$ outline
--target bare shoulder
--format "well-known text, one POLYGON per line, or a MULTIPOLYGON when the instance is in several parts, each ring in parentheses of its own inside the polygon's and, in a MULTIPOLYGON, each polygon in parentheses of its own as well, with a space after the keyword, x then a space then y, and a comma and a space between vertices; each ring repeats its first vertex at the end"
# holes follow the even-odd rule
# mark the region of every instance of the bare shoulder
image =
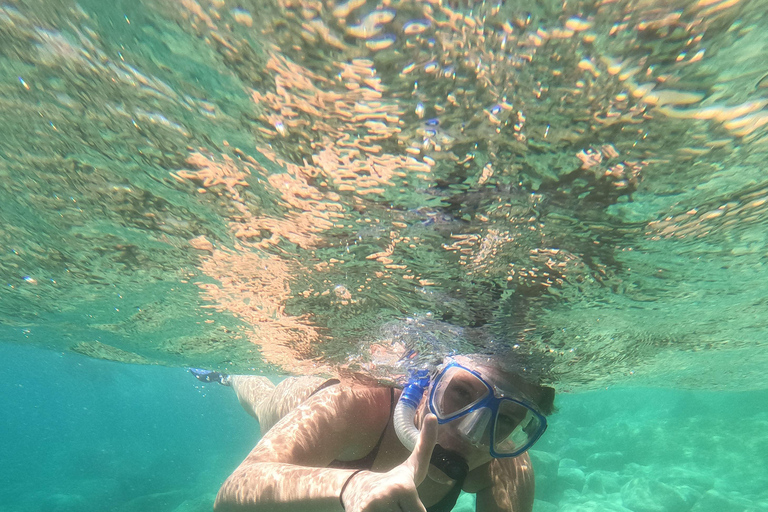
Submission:
POLYGON ((305 402, 302 406, 312 411, 318 412, 323 411, 332 416, 337 429, 350 430, 373 429, 376 438, 389 419, 390 409, 390 391, 388 387, 370 386, 364 386, 353 384, 341 383, 322 390, 305 402))
POLYGON ((383 387, 366 387, 342 383, 324 388, 313 395, 284 417, 266 433, 243 463, 263 462, 269 461, 322 467, 337 459, 345 459, 366 449, 378 436, 389 418, 390 404, 390 391, 383 387))

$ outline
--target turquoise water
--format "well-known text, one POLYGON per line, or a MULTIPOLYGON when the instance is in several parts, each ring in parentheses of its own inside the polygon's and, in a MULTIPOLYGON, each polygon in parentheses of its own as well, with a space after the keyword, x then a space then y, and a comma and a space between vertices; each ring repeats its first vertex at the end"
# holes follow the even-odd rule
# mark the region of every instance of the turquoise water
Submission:
POLYGON ((227 0, 8 0, 0 4, 0 357, 10 375, 3 380, 2 501, 15 510, 207 510, 221 481, 253 445, 258 435, 227 389, 197 385, 182 368, 189 366, 276 376, 295 374, 354 375, 400 385, 411 366, 435 362, 448 353, 490 353, 510 368, 556 388, 560 410, 534 456, 539 478, 537 511, 631 510, 635 512, 765 511, 768 366, 768 84, 768 11, 763 0, 393 1, 227 0))
MULTIPOLYGON (((216 385, 201 385, 182 369, 128 365, 95 360, 80 355, 4 345, 0 351, 7 372, 0 383, 2 454, 0 500, 4 512, 140 512, 150 511, 209 512, 219 486, 259 439, 256 423, 240 407, 231 389, 216 385)), ((705 392, 635 389, 609 389, 558 397, 559 412, 551 418, 551 427, 532 453, 537 477, 536 512, 614 511, 619 512, 755 512, 768 510, 768 452, 766 392, 705 392)), ((455 510, 471 508, 473 495, 464 495, 455 510)))
POLYGON ((184 370, 147 366, 133 366, 96 360, 79 355, 5 345, 0 350, 4 367, 18 373, 1 383, 0 406, 3 410, 1 433, 3 438, 0 493, 1 509, 5 511, 136 511, 211 510, 217 488, 255 443, 259 435, 257 424, 240 409, 230 389, 203 387, 184 370))

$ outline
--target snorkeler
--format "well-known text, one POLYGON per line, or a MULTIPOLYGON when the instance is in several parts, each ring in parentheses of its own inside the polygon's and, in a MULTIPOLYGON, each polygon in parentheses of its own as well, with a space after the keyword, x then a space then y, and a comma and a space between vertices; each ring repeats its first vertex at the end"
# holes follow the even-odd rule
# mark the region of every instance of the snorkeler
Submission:
POLYGON ((433 374, 424 372, 414 375, 404 389, 364 386, 316 377, 287 378, 276 386, 265 377, 230 375, 190 369, 199 380, 232 386, 245 410, 259 420, 262 437, 253 450, 223 484, 213 506, 217 512, 241 510, 304 510, 336 512, 450 512, 462 490, 476 494, 477 512, 511 511, 531 512, 534 496, 533 468, 526 452, 546 430, 545 414, 553 412, 554 389, 531 384, 497 366, 492 359, 481 356, 450 356, 433 374))

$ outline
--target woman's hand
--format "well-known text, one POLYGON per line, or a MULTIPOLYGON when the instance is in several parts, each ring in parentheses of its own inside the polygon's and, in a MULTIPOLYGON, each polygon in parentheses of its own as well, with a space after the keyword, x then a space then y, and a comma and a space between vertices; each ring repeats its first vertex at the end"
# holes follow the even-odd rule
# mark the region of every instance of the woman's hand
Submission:
POLYGON ((424 419, 417 444, 408 459, 398 466, 385 473, 379 473, 364 471, 354 475, 343 492, 341 498, 346 512, 427 512, 418 495, 417 488, 426 477, 433 449, 437 441, 437 418, 429 413, 424 419))

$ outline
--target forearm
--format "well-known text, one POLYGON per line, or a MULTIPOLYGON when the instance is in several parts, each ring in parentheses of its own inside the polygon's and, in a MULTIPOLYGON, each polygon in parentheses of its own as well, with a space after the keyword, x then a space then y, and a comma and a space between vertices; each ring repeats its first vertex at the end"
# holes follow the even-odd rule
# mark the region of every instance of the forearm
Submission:
POLYGON ((353 474, 352 470, 306 467, 281 463, 261 462, 241 466, 225 481, 218 493, 214 507, 216 512, 240 511, 299 512, 306 509, 315 512, 342 512, 339 496, 343 483, 353 474))

